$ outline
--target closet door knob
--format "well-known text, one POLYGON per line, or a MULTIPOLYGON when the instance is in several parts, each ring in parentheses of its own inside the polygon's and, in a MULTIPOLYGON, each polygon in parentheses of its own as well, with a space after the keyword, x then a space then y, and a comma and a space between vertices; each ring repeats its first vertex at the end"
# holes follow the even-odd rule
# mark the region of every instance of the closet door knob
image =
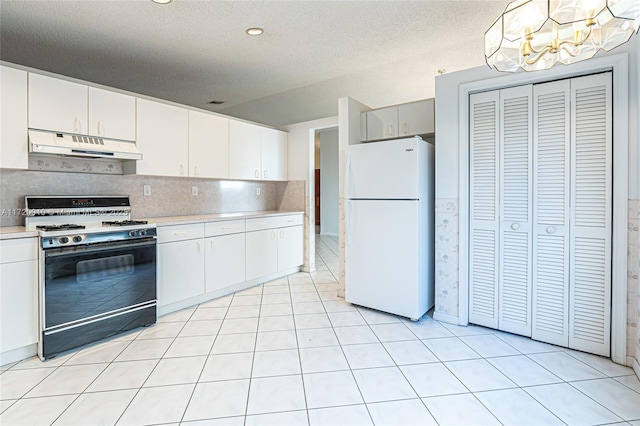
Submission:
POLYGON ((554 234, 556 230, 555 227, 551 226, 547 227, 546 230, 547 234, 554 234))
POLYGON ((520 227, 521 226, 517 223, 513 223, 511 226, 511 229, 514 230, 518 230, 520 227))

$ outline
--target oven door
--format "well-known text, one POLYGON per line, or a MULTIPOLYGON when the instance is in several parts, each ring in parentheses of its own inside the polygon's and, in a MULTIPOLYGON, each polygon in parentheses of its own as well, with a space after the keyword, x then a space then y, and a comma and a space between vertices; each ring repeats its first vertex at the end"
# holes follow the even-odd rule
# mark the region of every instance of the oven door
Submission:
POLYGON ((113 242, 44 250, 44 267, 41 291, 42 337, 44 345, 41 356, 43 358, 86 343, 104 338, 132 328, 153 323, 156 319, 156 238, 123 242, 113 242))

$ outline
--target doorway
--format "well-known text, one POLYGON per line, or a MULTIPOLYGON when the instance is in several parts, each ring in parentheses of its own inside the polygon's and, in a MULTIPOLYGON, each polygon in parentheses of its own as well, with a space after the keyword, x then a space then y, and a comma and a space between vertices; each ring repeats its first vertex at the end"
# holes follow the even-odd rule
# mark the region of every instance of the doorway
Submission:
POLYGON ((316 234, 337 237, 339 226, 339 172, 338 149, 338 127, 315 131, 314 164, 315 171, 314 194, 315 216, 315 224, 316 234))

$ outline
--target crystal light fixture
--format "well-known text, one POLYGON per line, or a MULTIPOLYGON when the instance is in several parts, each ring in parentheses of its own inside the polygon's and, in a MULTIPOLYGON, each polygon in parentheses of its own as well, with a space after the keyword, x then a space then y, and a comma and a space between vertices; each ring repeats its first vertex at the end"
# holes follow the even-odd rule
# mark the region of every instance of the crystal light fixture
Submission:
POLYGON ((517 0, 511 2, 485 33, 485 56, 487 64, 499 71, 515 72, 519 70, 532 71, 550 68, 558 62, 566 65, 591 58, 601 49, 608 51, 628 41, 633 34, 637 32, 640 26, 640 0, 517 0))

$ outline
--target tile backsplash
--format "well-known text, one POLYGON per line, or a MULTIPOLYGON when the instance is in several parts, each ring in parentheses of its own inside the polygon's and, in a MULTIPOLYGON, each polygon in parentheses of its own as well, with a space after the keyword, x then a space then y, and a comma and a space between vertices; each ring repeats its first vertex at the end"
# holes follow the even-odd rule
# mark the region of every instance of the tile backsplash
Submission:
POLYGON ((16 210, 24 208, 24 195, 127 195, 131 197, 132 217, 137 218, 268 210, 304 210, 304 182, 272 182, 234 181, 193 178, 95 174, 2 169, 0 173, 0 226, 15 226, 24 224, 24 217, 16 214, 16 210), (143 185, 151 185, 151 196, 143 196, 143 185), (198 195, 192 195, 192 186, 198 186, 198 195), (260 188, 260 195, 256 194, 260 188))

